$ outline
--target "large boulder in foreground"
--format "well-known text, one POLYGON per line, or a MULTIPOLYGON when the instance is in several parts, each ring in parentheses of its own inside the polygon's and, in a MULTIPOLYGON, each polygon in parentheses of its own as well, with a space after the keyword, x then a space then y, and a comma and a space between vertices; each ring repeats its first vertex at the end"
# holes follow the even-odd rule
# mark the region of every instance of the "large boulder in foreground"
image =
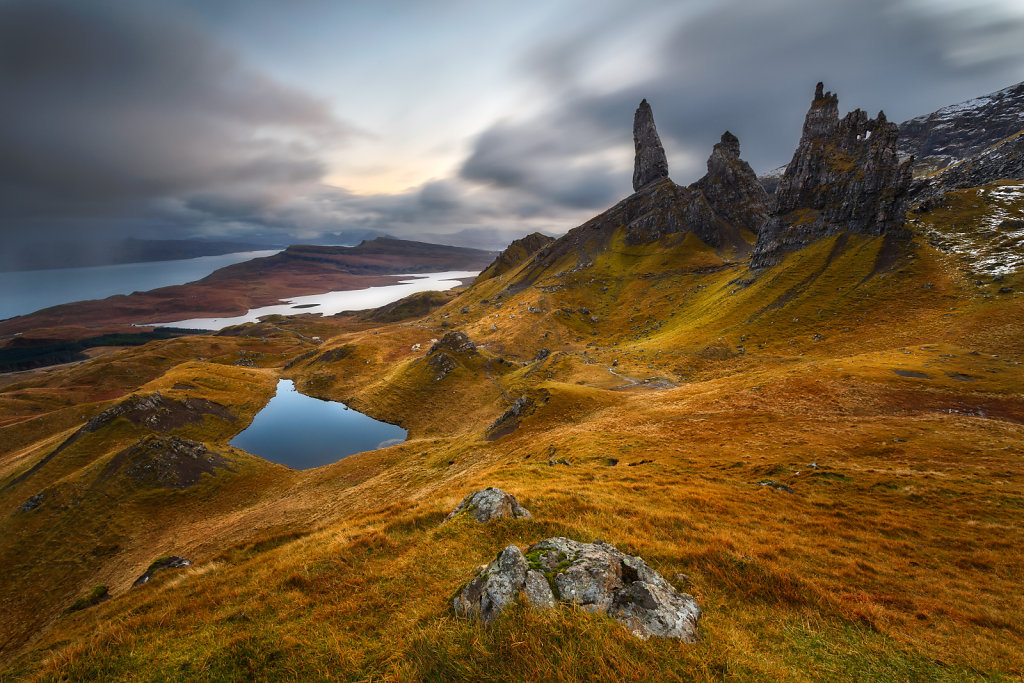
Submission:
POLYGON ((697 641, 697 623, 702 610, 693 597, 679 592, 640 558, 622 553, 613 546, 604 542, 584 543, 558 537, 543 540, 530 547, 525 554, 514 545, 510 545, 455 597, 453 605, 457 614, 490 622, 522 592, 528 604, 535 608, 550 608, 559 602, 572 603, 596 614, 604 614, 622 622, 637 638, 646 639, 652 636, 675 638, 688 642, 697 641))
POLYGON ((445 521, 451 520, 464 512, 473 517, 477 522, 484 523, 497 519, 516 519, 523 518, 528 519, 532 517, 531 513, 518 502, 515 497, 495 487, 490 487, 470 494, 447 516, 445 521))

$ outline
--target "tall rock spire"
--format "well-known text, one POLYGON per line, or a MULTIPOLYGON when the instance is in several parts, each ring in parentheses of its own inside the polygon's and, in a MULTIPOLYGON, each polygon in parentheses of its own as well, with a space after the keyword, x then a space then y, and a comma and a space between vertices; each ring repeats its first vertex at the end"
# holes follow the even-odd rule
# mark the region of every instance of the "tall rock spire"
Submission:
POLYGON ((666 156, 656 129, 650 104, 644 98, 635 112, 633 133, 635 146, 635 162, 633 178, 633 184, 634 192, 655 181, 668 177, 668 166, 666 156))

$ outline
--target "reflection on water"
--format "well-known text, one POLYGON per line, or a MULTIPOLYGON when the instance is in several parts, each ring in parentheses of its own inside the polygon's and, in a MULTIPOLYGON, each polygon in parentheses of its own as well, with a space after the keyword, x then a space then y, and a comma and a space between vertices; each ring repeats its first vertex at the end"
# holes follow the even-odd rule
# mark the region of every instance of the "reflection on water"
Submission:
POLYGON ((306 311, 328 316, 347 311, 365 310, 379 307, 398 300, 413 293, 432 290, 442 291, 461 285, 462 281, 477 276, 477 271, 448 271, 444 272, 394 276, 402 279, 396 284, 356 290, 335 291, 319 294, 282 299, 282 304, 268 306, 252 309, 245 315, 225 318, 203 318, 165 322, 139 321, 139 325, 145 324, 194 329, 219 330, 230 326, 258 321, 262 317, 275 314, 284 315, 295 315, 306 311))
POLYGON ((400 427, 375 420, 338 402, 320 400, 299 393, 291 380, 281 379, 278 384, 276 395, 256 416, 251 425, 232 440, 229 444, 271 461, 297 469, 307 469, 332 463, 352 454, 384 447, 403 442, 408 432, 400 427))

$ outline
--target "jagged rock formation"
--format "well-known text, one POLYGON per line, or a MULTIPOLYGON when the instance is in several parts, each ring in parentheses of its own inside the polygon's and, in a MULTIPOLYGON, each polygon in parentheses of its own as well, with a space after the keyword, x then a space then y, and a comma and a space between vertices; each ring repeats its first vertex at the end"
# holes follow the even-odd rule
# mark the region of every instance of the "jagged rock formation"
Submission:
POLYGON ((149 565, 146 571, 133 582, 132 586, 137 587, 149 582, 154 574, 158 572, 170 569, 177 569, 186 568, 192 565, 191 561, 183 557, 177 556, 167 556, 158 559, 149 565))
POLYGON ((839 120, 837 95, 823 91, 823 85, 818 83, 813 101, 806 117, 800 143, 776 190, 774 208, 759 233, 752 260, 752 268, 762 268, 775 264, 785 254, 826 236, 843 232, 882 235, 901 230, 911 177, 911 160, 901 163, 898 158, 896 144, 899 131, 897 126, 887 121, 882 111, 874 120, 858 108, 839 120))
POLYGON ((635 156, 633 180, 633 191, 638 191, 651 183, 668 177, 668 166, 666 156, 654 123, 653 114, 650 106, 644 98, 635 112, 633 132, 635 148, 635 156))
POLYGON ((494 487, 490 487, 473 493, 465 497, 455 509, 446 517, 445 522, 449 521, 463 513, 470 515, 480 524, 499 519, 528 519, 532 517, 531 513, 518 502, 514 496, 494 487))
POLYGON ((555 241, 554 238, 536 232, 512 242, 498 256, 475 280, 474 284, 496 277, 513 269, 531 257, 539 250, 555 241))
POLYGON ((939 170, 979 153, 1024 129, 1024 82, 984 96, 941 108, 932 113, 901 123, 898 147, 901 158, 915 156, 914 173, 919 176, 939 170))
POLYGON ((701 191, 714 213, 731 225, 756 233, 767 218, 769 211, 769 199, 767 193, 748 163, 740 158, 740 146, 738 138, 726 130, 707 161, 707 174, 689 187, 701 191))
POLYGON ((185 489, 197 484, 203 474, 214 474, 216 469, 229 467, 231 462, 218 454, 210 451, 201 443, 177 437, 149 436, 116 454, 100 475, 100 481, 108 480, 118 474, 122 474, 137 485, 146 488, 170 488, 185 489))
POLYGON ((621 622, 637 637, 643 639, 653 636, 675 638, 694 643, 697 638, 697 622, 701 614, 700 606, 691 596, 679 592, 641 558, 624 554, 605 542, 583 543, 559 537, 546 539, 531 546, 525 554, 516 546, 510 545, 455 597, 453 604, 456 613, 462 616, 479 618, 488 624, 522 592, 531 607, 550 608, 561 602, 575 604, 592 613, 608 615, 621 622))

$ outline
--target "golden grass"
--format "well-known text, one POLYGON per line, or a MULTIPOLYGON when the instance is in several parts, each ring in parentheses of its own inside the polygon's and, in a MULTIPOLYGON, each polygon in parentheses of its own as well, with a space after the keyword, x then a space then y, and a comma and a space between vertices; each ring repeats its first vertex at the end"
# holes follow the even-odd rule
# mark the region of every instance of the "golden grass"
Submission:
MULTIPOLYGON (((663 251, 614 243, 583 271, 555 263, 525 289, 514 286, 530 263, 481 283, 424 318, 375 327, 346 318, 296 322, 303 335, 328 339, 319 348, 298 339, 258 370, 230 367, 239 350, 263 343, 254 338, 194 338, 155 355, 148 345, 123 357, 149 370, 119 387, 216 399, 240 417, 234 426, 208 421, 180 432, 218 449, 265 403, 281 372, 309 393, 339 400, 410 429, 409 442, 298 473, 231 450, 238 469, 209 476, 191 491, 141 494, 122 489, 118 505, 81 502, 91 521, 69 511, 13 512, 1 522, 5 552, 27 553, 11 580, 26 599, 4 598, 21 639, 3 647, 10 676, 36 680, 239 680, 604 680, 782 679, 803 680, 1008 680, 1024 674, 1024 621, 1019 604, 1024 536, 1024 368, 1024 308, 1016 296, 988 299, 973 287, 958 261, 918 243, 895 270, 884 266, 888 245, 880 238, 831 236, 759 276, 682 240, 663 251), (453 616, 449 598, 509 542, 523 546, 552 535, 605 540, 642 557, 704 606, 699 645, 636 640, 613 621, 566 607, 546 613, 515 607, 488 628, 453 616), (492 484, 515 494, 534 514, 533 521, 440 524, 445 514, 467 493, 492 484), (430 341, 449 329, 464 329, 482 348, 441 381, 422 360, 430 341), (529 393, 537 408, 511 435, 485 442, 483 431, 517 396, 529 393), (164 573, 139 590, 126 587, 152 559, 172 551, 198 561, 192 570, 164 573), (59 619, 55 615, 98 582, 110 586, 115 599, 59 619), (793 495, 758 484, 769 479, 792 486, 793 495), (194 355, 221 359, 229 365, 195 362, 194 355), (287 360, 316 351, 283 371, 287 360)), ((20 471, 52 445, 54 430, 72 427, 71 409, 95 413, 119 381, 86 363, 0 393, 21 417, 0 462, 0 477, 20 471), (61 403, 60 390, 80 381, 77 397, 61 403), (36 432, 18 424, 49 416, 36 432)), ((10 510, 44 483, 75 494, 119 445, 139 436, 122 425, 107 444, 85 443, 47 477, 0 496, 10 510)))

